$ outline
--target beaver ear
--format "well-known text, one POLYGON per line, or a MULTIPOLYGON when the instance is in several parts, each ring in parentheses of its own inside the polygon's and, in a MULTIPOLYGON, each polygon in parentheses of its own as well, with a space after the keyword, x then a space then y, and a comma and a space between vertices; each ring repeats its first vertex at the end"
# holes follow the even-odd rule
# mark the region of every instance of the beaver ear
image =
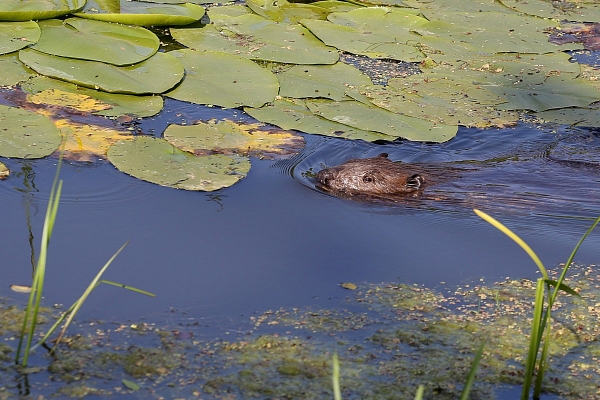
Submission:
POLYGON ((425 181, 423 177, 422 176, 418 174, 413 174, 407 181, 407 187, 417 190, 422 186, 425 181))
POLYGON ((388 158, 388 153, 382 153, 377 156, 379 159, 379 157, 384 158, 388 158))

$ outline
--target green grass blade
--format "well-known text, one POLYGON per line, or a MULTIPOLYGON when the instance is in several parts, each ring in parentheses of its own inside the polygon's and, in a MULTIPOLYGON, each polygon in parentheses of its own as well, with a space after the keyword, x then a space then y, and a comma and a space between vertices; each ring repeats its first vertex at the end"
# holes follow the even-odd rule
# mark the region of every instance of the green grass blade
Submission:
POLYGON ((416 392, 414 400, 422 400, 424 395, 425 387, 424 385, 419 385, 416 392))
MULTIPOLYGON (((545 371, 547 368, 547 358, 550 340, 550 333, 551 331, 550 322, 546 326, 545 333, 544 344, 542 348, 542 353, 538 364, 538 368, 533 397, 535 399, 539 399, 541 395, 543 379, 544 377, 545 371)), ((551 310, 549 308, 547 311, 547 321, 552 321, 551 320, 550 315, 551 310)))
POLYGON ((567 285, 563 283, 562 282, 559 286, 557 281, 553 280, 549 279, 550 280, 545 280, 545 283, 555 288, 558 286, 560 290, 561 290, 568 294, 581 298, 581 297, 578 292, 571 288, 567 285))
POLYGON ((98 284, 98 282, 103 274, 109 266, 125 247, 128 245, 129 241, 128 241, 117 250, 117 251, 105 264, 90 283, 82 295, 74 304, 75 306, 72 311, 69 315, 56 341, 52 351, 54 351, 60 342, 66 331, 76 314, 90 294, 95 288, 98 284))
POLYGON ((110 285, 111 285, 125 289, 145 295, 152 297, 156 297, 156 295, 150 292, 130 286, 126 285, 116 282, 105 280, 100 280, 99 283, 104 283, 110 285))
POLYGON ((473 385, 475 378, 478 366, 483 354, 484 349, 487 341, 487 339, 485 339, 480 346, 478 350, 475 355, 472 365, 460 398, 462 400, 467 400, 469 397, 470 391, 473 385))
POLYGON ((542 328, 540 325, 544 302, 544 291, 545 285, 543 277, 537 280, 536 291, 534 313, 530 338, 530 343, 525 368, 524 380, 522 390, 521 400, 528 400, 533 377, 533 372, 535 368, 540 343, 539 339, 542 328))
POLYGON ((332 360, 333 369, 332 374, 332 381, 334 397, 334 400, 342 400, 341 394, 340 377, 340 369, 338 356, 336 352, 334 352, 332 360))
POLYGON ((546 269, 541 261, 534 251, 518 236, 508 228, 498 221, 489 215, 479 210, 475 209, 473 211, 481 218, 495 227, 512 239, 516 243, 526 252, 538 267, 542 274, 545 279, 549 279, 546 269))
MULTIPOLYGON (((18 363, 22 349, 23 351, 23 358, 21 364, 27 366, 30 352, 32 348, 32 343, 34 335, 42 297, 45 278, 45 274, 48 248, 58 210, 62 188, 62 181, 57 182, 58 178, 58 173, 53 183, 44 221, 40 247, 40 253, 34 274, 32 285, 32 289, 26 309, 15 360, 18 363), (23 342, 25 339, 25 344, 23 348, 23 342)), ((56 173, 60 171, 61 158, 56 173)))

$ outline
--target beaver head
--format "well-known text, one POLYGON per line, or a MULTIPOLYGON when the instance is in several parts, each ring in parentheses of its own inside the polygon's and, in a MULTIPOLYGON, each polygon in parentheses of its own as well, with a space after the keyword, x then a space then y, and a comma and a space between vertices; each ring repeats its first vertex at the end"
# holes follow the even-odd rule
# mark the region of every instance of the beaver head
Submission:
POLYGON ((352 159, 340 165, 321 170, 316 176, 318 183, 317 187, 326 191, 350 194, 378 196, 405 194, 417 192, 423 188, 425 181, 424 177, 413 171, 414 167, 409 164, 391 162, 385 152, 376 157, 363 159, 352 159))

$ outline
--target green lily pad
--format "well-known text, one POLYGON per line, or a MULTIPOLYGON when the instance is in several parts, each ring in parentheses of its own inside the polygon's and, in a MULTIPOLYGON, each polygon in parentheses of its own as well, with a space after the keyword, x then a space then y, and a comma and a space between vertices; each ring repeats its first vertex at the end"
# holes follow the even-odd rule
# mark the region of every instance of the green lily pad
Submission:
POLYGON ((82 12, 74 13, 75 16, 85 18, 109 22, 116 22, 129 25, 150 26, 160 26, 187 25, 199 21, 205 13, 205 9, 199 5, 193 4, 159 4, 137 1, 120 0, 116 8, 111 4, 105 5, 105 3, 97 0, 88 0, 82 12))
POLYGON ((61 138, 59 131, 53 123, 47 118, 38 114, 17 108, 0 105, 0 156, 4 157, 32 159, 45 157, 51 154, 60 146, 61 138))
POLYGON ((535 0, 522 1, 516 0, 500 0, 500 3, 515 11, 543 18, 552 18, 558 20, 563 20, 583 22, 600 22, 600 6, 597 2, 573 1, 566 1, 554 2, 535 0))
POLYGON ((36 43, 40 37, 40 29, 37 23, 33 21, 29 21, 25 22, 0 22, 0 55, 17 51, 29 45, 36 43))
POLYGON ((340 101, 346 98, 346 90, 350 87, 368 85, 372 83, 369 77, 363 74, 355 67, 342 63, 337 63, 333 65, 319 65, 317 66, 297 65, 277 74, 280 84, 280 90, 279 94, 284 97, 303 98, 316 98, 321 97, 330 99, 340 101))
POLYGON ((0 55, 0 72, 0 86, 12 86, 26 80, 31 77, 36 75, 35 71, 32 70, 19 61, 18 54, 17 52, 13 53, 0 55))
POLYGON ((249 60, 226 53, 209 51, 202 52, 185 49, 168 52, 185 66, 186 76, 182 83, 166 95, 176 99, 201 104, 216 105, 227 108, 233 108, 241 106, 259 107, 268 102, 272 101, 278 93, 279 85, 276 75, 249 60))
POLYGON ((505 96, 508 102, 497 106, 499 109, 510 110, 524 110, 541 111, 558 108, 571 107, 584 107, 592 103, 600 100, 600 91, 589 85, 584 79, 573 79, 569 77, 557 76, 549 76, 543 84, 538 84, 520 83, 513 86, 489 86, 487 89, 501 95, 505 96))
POLYGON ((80 18, 70 18, 63 21, 54 19, 39 22, 42 33, 37 43, 31 47, 41 52, 57 56, 102 62, 119 66, 135 64, 144 60, 155 54, 159 47, 160 42, 156 35, 148 30, 140 27, 134 27, 100 21, 88 20, 80 18))
MULTIPOLYGON (((540 54, 569 49, 573 47, 563 47, 549 42, 548 37, 544 32, 547 28, 560 26, 557 22, 534 17, 507 12, 461 12, 439 11, 431 15, 433 20, 414 29, 415 32, 425 37, 432 36, 444 39, 450 43, 470 44, 479 52, 488 54, 513 52, 518 53, 531 53, 540 54)), ((445 49, 440 46, 442 53, 445 49)))
POLYGON ((600 109, 596 107, 594 108, 564 108, 544 111, 532 114, 537 118, 543 122, 547 122, 559 124, 564 124, 572 126, 591 127, 600 128, 600 109))
POLYGON ((343 13, 333 13, 328 16, 329 21, 311 20, 302 20, 301 23, 326 44, 354 54, 367 56, 372 58, 391 59, 405 61, 421 61, 426 57, 415 47, 406 43, 416 38, 410 31, 428 22, 425 18, 415 15, 414 11, 399 10, 382 7, 362 8, 343 13))
POLYGON ((261 16, 277 22, 297 23, 302 19, 325 19, 330 12, 313 4, 291 3, 285 0, 279 0, 275 2, 271 0, 246 0, 246 4, 252 11, 261 16))
POLYGON ((54 18, 72 13, 79 10, 84 7, 86 0, 29 0, 25 1, 21 0, 2 0, 0 3, 0 20, 5 21, 23 21, 38 20, 54 18))
POLYGON ((385 140, 390 141, 397 139, 397 136, 392 136, 376 132, 354 128, 337 122, 325 119, 313 114, 305 105, 304 101, 296 100, 285 100, 281 99, 260 108, 244 108, 244 111, 259 121, 272 124, 278 126, 283 129, 292 129, 307 133, 351 139, 358 139, 369 141, 385 140))
POLYGON ((496 110, 492 105, 480 104, 483 99, 496 98, 498 102, 504 101, 502 96, 494 96, 492 92, 480 93, 487 90, 482 87, 470 84, 465 84, 447 79, 429 79, 423 78, 419 85, 412 85, 408 82, 402 90, 392 86, 384 87, 376 85, 360 87, 360 91, 368 97, 372 103, 391 112, 435 122, 441 124, 470 126, 482 128, 489 127, 499 127, 515 125, 519 118, 518 113, 496 110))
POLYGON ((177 59, 166 53, 157 53, 143 62, 129 66, 120 67, 99 62, 72 59, 49 55, 32 49, 27 49, 19 51, 19 60, 40 74, 70 82, 79 85, 113 93, 140 94, 165 92, 174 86, 183 78, 184 72, 183 66, 177 59))
POLYGON ((143 136, 139 136, 132 140, 118 141, 110 147, 107 154, 110 162, 119 170, 140 179, 160 185, 180 189, 200 191, 212 191, 231 186, 239 180, 246 176, 250 168, 250 162, 247 157, 218 155, 196 156, 178 149, 163 139, 143 136))
POLYGON ((355 101, 344 101, 338 102, 326 100, 310 100, 306 102, 308 108, 315 114, 324 118, 361 129, 368 129, 392 136, 399 137, 414 141, 433 142, 439 143, 448 141, 457 134, 457 125, 446 125, 411 117, 396 114, 375 106, 371 106, 355 101))
POLYGON ((230 120, 198 122, 193 125, 180 126, 172 124, 164 131, 164 138, 177 148, 197 155, 216 154, 234 154, 258 157, 262 159, 273 159, 293 155, 305 147, 304 139, 300 135, 286 131, 264 130, 260 124, 240 124, 230 120))
POLYGON ((331 0, 322 0, 311 3, 313 6, 317 6, 324 9, 328 10, 330 13, 335 12, 346 12, 354 10, 358 8, 362 8, 363 6, 356 4, 343 1, 331 0))
POLYGON ((495 11, 498 12, 507 12, 506 8, 498 1, 494 0, 471 0, 467 1, 445 0, 403 0, 404 6, 419 9, 427 15, 431 12, 442 11, 460 11, 483 12, 495 11))
POLYGON ((161 96, 137 96, 122 94, 107 93, 79 86, 66 82, 42 76, 38 76, 21 84, 21 89, 28 94, 27 99, 33 103, 48 104, 77 110, 83 112, 89 112, 93 114, 111 117, 118 117, 126 115, 138 117, 148 117, 158 114, 163 106, 163 100, 161 96))
POLYGON ((199 50, 206 50, 221 51, 250 59, 295 64, 334 64, 339 58, 338 51, 334 48, 326 46, 301 25, 274 22, 254 14, 248 14, 232 17, 222 14, 217 14, 215 20, 210 12, 212 24, 199 28, 171 28, 170 32, 174 39, 188 47, 199 50))

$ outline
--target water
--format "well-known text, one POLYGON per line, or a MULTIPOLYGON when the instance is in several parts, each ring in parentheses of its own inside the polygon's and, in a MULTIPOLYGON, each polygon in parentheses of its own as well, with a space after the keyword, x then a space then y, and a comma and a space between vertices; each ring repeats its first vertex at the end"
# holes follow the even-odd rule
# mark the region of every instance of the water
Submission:
MULTIPOLYGON (((330 306, 348 294, 337 285, 341 282, 397 282, 453 286, 484 278, 488 282, 505 278, 536 278, 536 267, 512 241, 473 214, 471 205, 489 212, 520 234, 551 268, 565 261, 576 242, 599 213, 600 173, 591 167, 578 168, 548 160, 545 149, 576 144, 585 136, 586 150, 593 155, 599 140, 594 131, 568 130, 551 131, 524 124, 505 130, 461 129, 457 137, 446 144, 393 143, 380 145, 307 135, 307 149, 292 159, 279 162, 253 159, 250 175, 232 187, 213 193, 179 191, 147 183, 119 172, 109 164, 64 164, 61 174, 65 187, 51 245, 45 297, 45 304, 71 304, 104 263, 127 239, 132 242, 109 269, 105 278, 154 292, 156 299, 107 286, 95 291, 79 317, 118 320, 145 318, 159 323, 168 322, 169 309, 185 311, 190 318, 210 322, 212 329, 219 329, 225 320, 234 325, 246 320, 249 314, 282 307, 330 306), (367 204, 334 198, 315 189, 308 172, 355 157, 369 157, 387 151, 391 159, 409 162, 440 162, 515 157, 464 175, 461 179, 436 189, 451 200, 420 202, 405 205, 367 204), (452 196, 469 201, 451 202, 452 196)), ((16 174, 0 184, 2 208, 0 296, 23 297, 10 291, 9 284, 29 284, 31 273, 31 245, 38 249, 45 209, 57 163, 56 159, 34 161, 4 160, 16 174), (24 182, 35 185, 35 189, 27 189, 24 182)), ((179 121, 208 111, 178 108, 178 114, 150 120, 138 127, 144 131, 161 131, 169 118, 179 121)), ((598 263, 600 231, 591 234, 575 260, 581 263, 598 263)))

